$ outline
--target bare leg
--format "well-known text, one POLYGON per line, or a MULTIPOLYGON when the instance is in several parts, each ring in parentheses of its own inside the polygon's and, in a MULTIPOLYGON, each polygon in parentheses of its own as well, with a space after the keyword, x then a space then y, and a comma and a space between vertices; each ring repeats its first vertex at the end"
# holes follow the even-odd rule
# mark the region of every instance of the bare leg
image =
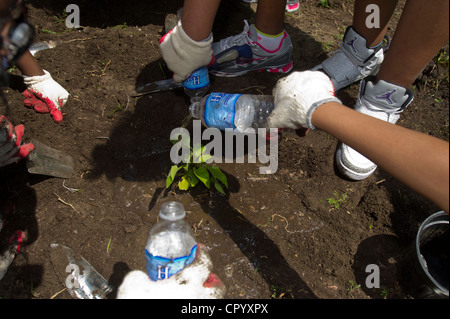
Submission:
POLYGON ((380 10, 380 28, 368 28, 366 25, 366 19, 368 15, 366 8, 368 4, 368 1, 360 0, 355 0, 354 10, 353 27, 357 33, 366 39, 368 47, 373 47, 381 43, 383 39, 387 29, 389 25, 390 20, 393 14, 397 4, 398 0, 378 0, 370 1, 370 4, 376 4, 380 10))
POLYGON ((409 0, 406 4, 395 33, 395 36, 377 75, 377 79, 381 79, 404 87, 408 87, 412 84, 449 38, 449 0, 443 0, 423 1, 417 0, 409 0))
POLYGON ((209 37, 211 33, 217 11, 220 4, 220 0, 185 0, 184 2, 182 20, 183 28, 188 35, 195 41, 201 41, 209 37))
POLYGON ((278 35, 284 31, 284 18, 285 14, 286 0, 259 0, 258 3, 256 17, 255 25, 258 30, 266 34, 273 35, 278 35))

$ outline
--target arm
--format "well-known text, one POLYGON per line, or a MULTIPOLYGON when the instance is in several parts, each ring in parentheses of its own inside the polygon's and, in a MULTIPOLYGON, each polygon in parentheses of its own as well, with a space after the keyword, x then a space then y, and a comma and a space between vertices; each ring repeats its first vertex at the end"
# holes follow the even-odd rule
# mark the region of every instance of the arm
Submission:
POLYGON ((185 0, 184 2, 182 19, 181 19, 183 27, 187 35, 188 35, 195 41, 201 41, 209 37, 211 33, 217 11, 220 4, 220 0, 185 0))
POLYGON ((44 71, 36 60, 30 52, 31 51, 26 51, 20 58, 17 63, 17 68, 21 71, 23 75, 28 76, 41 76, 45 74, 44 71))
POLYGON ((355 111, 338 103, 333 102, 324 104, 317 108, 312 115, 312 123, 316 128, 326 131, 341 141, 355 149, 374 162, 387 172, 409 187, 420 193, 438 205, 447 212, 449 211, 449 143, 430 136, 382 121, 355 111), (364 136, 364 141, 359 137, 364 136))
POLYGON ((324 130, 370 159, 403 183, 431 200, 448 213, 449 207, 449 144, 436 138, 391 124, 363 114, 342 105, 340 101, 334 97, 334 87, 327 75, 319 71, 295 72, 288 76, 279 80, 273 92, 275 104, 275 108, 268 120, 268 126, 272 128, 282 128, 287 127, 295 129, 301 127, 314 129, 318 128, 324 130))

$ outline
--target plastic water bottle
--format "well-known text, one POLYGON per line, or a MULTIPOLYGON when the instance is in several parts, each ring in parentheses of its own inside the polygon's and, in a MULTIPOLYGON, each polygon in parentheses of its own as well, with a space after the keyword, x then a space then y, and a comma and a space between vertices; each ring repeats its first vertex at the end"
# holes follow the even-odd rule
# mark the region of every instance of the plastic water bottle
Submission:
POLYGON ((189 225, 184 219, 186 213, 182 204, 177 202, 167 202, 162 205, 159 214, 160 220, 151 230, 145 249, 146 262, 148 275, 152 281, 162 280, 170 277, 180 271, 193 262, 196 256, 197 244, 189 225))
POLYGON ((194 71, 183 83, 184 90, 187 95, 195 100, 195 99, 204 97, 208 91, 210 87, 210 82, 208 70, 206 66, 204 66, 194 71))
POLYGON ((194 101, 190 107, 190 112, 193 117, 201 120, 206 127, 214 127, 223 130, 230 128, 244 133, 251 132, 255 132, 259 128, 266 128, 267 119, 274 108, 274 98, 270 95, 254 95, 238 94, 216 93, 212 93, 198 101, 194 101))

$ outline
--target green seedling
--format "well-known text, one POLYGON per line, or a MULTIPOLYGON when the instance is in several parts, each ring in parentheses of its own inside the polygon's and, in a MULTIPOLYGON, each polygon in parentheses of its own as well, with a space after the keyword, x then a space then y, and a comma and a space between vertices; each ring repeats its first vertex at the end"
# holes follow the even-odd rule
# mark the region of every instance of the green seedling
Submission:
POLYGON ((347 203, 347 199, 348 197, 347 193, 343 193, 340 197, 339 194, 337 191, 333 191, 333 193, 334 197, 328 198, 327 201, 328 203, 333 209, 338 210, 339 210, 341 206, 347 203))
MULTIPOLYGON (((166 180, 166 188, 169 188, 175 180, 178 180, 178 188, 181 190, 187 190, 196 186, 201 182, 203 184, 210 190, 212 184, 216 190, 222 194, 226 194, 225 189, 228 189, 228 184, 226 175, 216 166, 206 163, 212 156, 208 154, 205 154, 205 146, 200 145, 198 146, 190 147, 190 155, 188 159, 184 159, 180 165, 173 165, 171 168, 166 180)), ((175 144, 179 141, 170 141, 175 144)))
POLYGON ((380 293, 380 295, 381 295, 383 299, 387 299, 389 294, 389 293, 388 289, 382 289, 380 293))
POLYGON ((113 117, 114 113, 115 113, 120 110, 121 110, 123 106, 119 101, 116 107, 108 116, 109 118, 113 117))
POLYGON ((360 284, 356 284, 354 281, 350 280, 349 281, 349 287, 347 289, 347 293, 350 294, 355 290, 360 288, 361 286, 360 284))
POLYGON ((112 236, 111 236, 107 245, 107 251, 106 249, 107 253, 109 253, 110 245, 111 244, 112 236))
POLYGON ((328 0, 320 0, 320 2, 318 4, 319 7, 330 8, 330 6, 328 2, 328 0))

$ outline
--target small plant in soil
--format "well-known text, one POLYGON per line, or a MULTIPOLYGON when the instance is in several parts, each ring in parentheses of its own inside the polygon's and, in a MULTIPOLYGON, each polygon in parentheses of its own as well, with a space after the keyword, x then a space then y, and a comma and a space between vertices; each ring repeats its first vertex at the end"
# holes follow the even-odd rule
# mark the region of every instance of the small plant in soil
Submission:
MULTIPOLYGON (((191 147, 190 155, 188 159, 184 159, 180 165, 173 165, 171 168, 166 180, 166 188, 169 188, 175 180, 178 180, 178 188, 181 190, 187 190, 196 186, 201 182, 203 184, 209 189, 211 189, 211 185, 220 193, 225 195, 228 188, 227 176, 216 166, 206 163, 212 156, 204 153, 205 151, 205 146, 201 145, 193 148, 191 147)), ((175 144, 179 141, 170 141, 175 144)))
POLYGON ((337 191, 333 191, 333 193, 334 197, 328 198, 327 201, 328 203, 333 209, 338 210, 339 210, 341 206, 347 203, 347 199, 348 197, 347 193, 343 193, 341 196, 337 191))

